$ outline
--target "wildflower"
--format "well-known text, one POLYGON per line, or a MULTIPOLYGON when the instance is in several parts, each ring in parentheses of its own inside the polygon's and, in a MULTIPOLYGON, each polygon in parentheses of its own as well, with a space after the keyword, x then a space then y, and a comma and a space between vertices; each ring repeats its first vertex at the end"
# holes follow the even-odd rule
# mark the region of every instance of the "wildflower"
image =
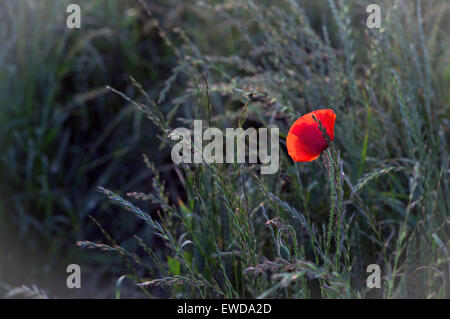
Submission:
POLYGON ((319 127, 319 121, 325 130, 331 142, 334 138, 334 127, 336 115, 332 109, 320 109, 304 115, 297 119, 291 127, 287 136, 286 141, 288 152, 292 159, 297 162, 308 162, 317 159, 322 152, 327 148, 329 143, 319 127))

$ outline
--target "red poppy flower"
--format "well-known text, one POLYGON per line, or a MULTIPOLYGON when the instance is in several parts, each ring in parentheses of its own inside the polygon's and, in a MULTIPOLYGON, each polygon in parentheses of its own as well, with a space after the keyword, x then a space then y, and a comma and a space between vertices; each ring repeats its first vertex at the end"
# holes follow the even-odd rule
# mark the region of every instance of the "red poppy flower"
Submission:
POLYGON ((323 151, 328 147, 328 143, 319 128, 319 123, 313 118, 313 114, 317 120, 320 121, 329 136, 332 142, 334 138, 334 127, 336 115, 332 109, 320 109, 304 115, 297 119, 291 127, 287 136, 286 142, 289 155, 296 162, 308 162, 317 159, 321 153, 323 151))

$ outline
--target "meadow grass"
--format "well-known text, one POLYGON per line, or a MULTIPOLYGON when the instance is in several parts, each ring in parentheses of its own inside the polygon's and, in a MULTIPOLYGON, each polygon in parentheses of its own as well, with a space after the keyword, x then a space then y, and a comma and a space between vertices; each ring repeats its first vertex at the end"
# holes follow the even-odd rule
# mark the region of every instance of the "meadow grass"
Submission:
MULTIPOLYGON (((129 108, 123 107, 121 99, 107 94, 106 84, 113 85, 133 96, 133 87, 122 74, 133 73, 138 80, 158 78, 170 64, 170 54, 158 48, 153 34, 137 28, 140 16, 130 9, 132 1, 79 1, 83 14, 83 29, 71 30, 66 27, 66 7, 71 1, 26 1, 4 0, 0 9, 0 37, 2 44, 0 52, 0 143, 2 150, 0 157, 1 184, 0 237, 0 285, 36 284, 55 294, 68 293, 64 283, 65 265, 71 262, 94 266, 99 271, 90 281, 95 282, 106 273, 117 267, 104 257, 88 256, 75 245, 77 239, 96 237, 97 227, 89 221, 88 214, 103 214, 109 211, 104 199, 95 190, 98 185, 107 184, 112 188, 139 186, 148 176, 143 165, 130 165, 150 144, 144 146, 143 137, 155 135, 155 129, 143 123, 145 117, 129 108), (154 48, 151 59, 142 46, 154 48), (109 266, 98 268, 98 263, 109 266)), ((111 222, 125 231, 136 230, 136 222, 115 220, 111 222)), ((146 143, 156 143, 147 139, 146 143)))
MULTIPOLYGON (((101 192, 145 221, 156 236, 161 238, 167 249, 157 250, 137 238, 148 256, 145 260, 111 242, 111 249, 119 251, 133 271, 130 277, 149 295, 161 286, 167 296, 180 298, 207 297, 350 298, 380 297, 385 298, 449 298, 450 261, 448 257, 448 158, 444 122, 449 113, 446 92, 438 90, 442 63, 448 63, 444 54, 449 42, 443 31, 443 12, 448 12, 448 5, 442 2, 383 2, 383 29, 371 31, 365 27, 364 2, 329 1, 327 15, 319 28, 312 26, 304 9, 295 1, 259 3, 230 1, 225 4, 207 2, 188 7, 189 11, 215 26, 199 35, 196 27, 175 29, 169 36, 161 24, 154 23, 167 44, 174 49, 179 61, 156 102, 146 95, 147 103, 137 105, 160 130, 163 143, 170 147, 169 132, 180 124, 189 126, 193 119, 206 119, 213 127, 233 127, 241 124, 267 126, 274 124, 281 128, 280 139, 283 143, 290 124, 301 115, 318 108, 331 107, 337 113, 335 140, 320 161, 305 164, 295 163, 284 152, 279 172, 271 176, 260 176, 256 166, 219 164, 183 165, 176 167, 177 179, 162 181, 150 155, 145 159, 155 176, 151 193, 128 193, 125 197, 101 187, 101 192), (368 264, 379 264, 382 270, 382 289, 369 290, 366 285, 368 264), (148 214, 137 207, 142 200, 149 200, 159 206, 158 214, 148 214), (169 97, 174 84, 185 88, 184 93, 169 97), (218 38, 232 40, 216 47, 208 42, 218 38), (183 190, 175 194, 165 190, 177 187, 183 190), (144 275, 138 276, 134 266, 145 270, 144 275)), ((151 7, 142 2, 152 20, 151 7)), ((144 89, 135 83, 145 96, 144 89)))
MULTIPOLYGON (((98 227, 105 240, 99 244, 91 234, 78 242, 80 247, 118 253, 124 265, 116 282, 116 297, 121 298, 125 278, 149 297, 198 298, 449 298, 450 292, 448 165, 449 63, 448 58, 449 41, 444 19, 450 8, 445 1, 380 1, 383 19, 381 29, 369 30, 365 25, 367 1, 314 1, 301 5, 295 0, 278 1, 214 1, 155 4, 142 1, 132 4, 149 27, 158 34, 160 44, 175 56, 171 74, 154 85, 130 72, 127 90, 109 82, 109 96, 117 96, 149 120, 147 125, 158 129, 159 146, 152 145, 142 152, 147 171, 142 179, 152 178, 151 186, 116 183, 113 176, 96 180, 98 191, 119 207, 114 215, 93 214, 89 227, 98 227), (170 159, 170 131, 179 126, 191 127, 194 119, 202 119, 212 127, 267 127, 274 124, 280 128, 280 170, 274 175, 259 175, 259 164, 173 164, 170 159), (334 141, 318 160, 310 163, 293 163, 285 148, 285 138, 291 124, 302 115, 318 108, 332 108, 337 115, 334 141), (367 289, 368 264, 377 264, 381 267, 382 289, 367 289), (119 224, 134 217, 145 227, 136 232, 119 224), (134 216, 117 217, 120 211, 129 211, 134 216), (134 244, 129 239, 124 233, 134 236, 134 244), (167 10, 172 15, 159 15, 167 10)), ((86 203, 86 196, 96 196, 89 187, 88 193, 74 196, 86 203)), ((120 171, 125 170, 123 162, 114 162, 120 171)), ((114 142, 105 138, 105 144, 111 146, 114 142)), ((76 221, 83 214, 75 210, 76 221)))

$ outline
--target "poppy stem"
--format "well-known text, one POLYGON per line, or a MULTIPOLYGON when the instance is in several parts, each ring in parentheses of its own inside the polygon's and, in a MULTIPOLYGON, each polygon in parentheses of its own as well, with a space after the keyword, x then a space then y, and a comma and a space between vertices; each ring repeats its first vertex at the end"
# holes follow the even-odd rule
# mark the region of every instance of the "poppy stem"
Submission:
POLYGON ((335 213, 335 194, 334 171, 334 163, 330 149, 329 147, 326 152, 327 156, 328 156, 329 166, 329 177, 331 193, 330 195, 331 197, 331 203, 330 214, 328 224, 327 239, 326 243, 325 260, 326 263, 330 247, 332 234, 334 217, 335 213))

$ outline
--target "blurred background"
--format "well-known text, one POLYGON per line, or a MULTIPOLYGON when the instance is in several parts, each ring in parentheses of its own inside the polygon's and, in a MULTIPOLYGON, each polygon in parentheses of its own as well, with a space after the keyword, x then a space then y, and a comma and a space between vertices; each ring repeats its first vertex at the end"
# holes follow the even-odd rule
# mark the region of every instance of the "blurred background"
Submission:
MULTIPOLYGON (((66 25, 66 7, 71 1, 54 1, 2 0, 0 6, 1 25, 0 92, 0 143, 3 149, 1 157, 1 224, 0 283, 12 286, 27 284, 42 287, 52 295, 61 296, 72 293, 65 285, 66 266, 71 263, 83 265, 83 286, 92 287, 83 290, 83 296, 105 296, 112 291, 111 273, 115 272, 114 260, 104 256, 88 256, 90 251, 82 251, 76 245, 76 241, 82 239, 97 239, 102 236, 87 215, 99 216, 110 213, 110 209, 95 187, 102 185, 130 190, 140 185, 145 189, 149 175, 142 160, 142 154, 155 152, 156 129, 139 112, 124 104, 123 100, 104 89, 109 85, 134 97, 136 93, 129 81, 129 75, 144 84, 151 94, 160 91, 174 66, 174 54, 162 41, 152 23, 137 1, 78 1, 82 15, 82 29, 68 29, 66 25), (96 269, 96 276, 91 276, 90 265, 96 269)), ((134 220, 121 215, 109 219, 110 226, 120 230, 122 241, 135 232, 139 234, 141 226, 134 220)), ((157 15, 173 15, 165 21, 169 24, 178 19, 180 4, 161 1, 152 7, 157 15)))
MULTIPOLYGON (((194 117, 196 111, 185 94, 195 95, 196 88, 204 86, 203 71, 207 74, 214 105, 221 105, 223 112, 240 110, 246 101, 230 97, 233 84, 245 90, 271 90, 296 105, 298 115, 311 108, 314 101, 327 103, 320 97, 330 93, 325 85, 336 78, 323 78, 321 84, 313 79, 302 87, 284 81, 263 85, 273 74, 261 80, 262 70, 283 68, 283 74, 307 73, 302 67, 297 70, 284 60, 297 49, 269 62, 264 58, 275 53, 269 51, 284 41, 271 42, 257 24, 248 28, 251 38, 240 29, 254 8, 245 2, 247 11, 232 10, 241 5, 236 2, 155 0, 147 1, 121 0, 0 0, 0 296, 21 284, 52 297, 114 297, 117 279, 125 273, 122 261, 115 255, 79 248, 77 240, 102 241, 104 236, 89 216, 99 220, 106 231, 114 233, 114 239, 131 250, 138 250, 138 244, 133 240, 135 234, 156 248, 161 244, 140 221, 118 212, 95 188, 101 185, 122 193, 134 191, 150 192, 152 172, 147 169, 142 154, 147 154, 165 180, 173 202, 185 196, 176 178, 168 146, 161 147, 160 131, 128 102, 107 89, 107 85, 124 93, 132 99, 142 100, 142 96, 129 79, 130 74, 158 104, 164 114, 171 118, 181 113, 187 118, 194 117), (66 266, 73 263, 81 265, 83 289, 67 289, 66 284, 66 266), (74 1, 81 6, 81 29, 68 29, 66 7, 74 1), (297 87, 302 96, 290 97, 297 87), (185 63, 198 67, 196 75, 185 63), (233 78, 246 78, 236 85, 233 78), (324 85, 317 91, 313 85, 324 85)), ((431 69, 429 70, 435 91, 434 119, 444 131, 442 148, 447 150, 450 76, 448 14, 448 1, 422 1, 423 22, 431 69)), ((367 1, 349 1, 346 25, 351 26, 352 49, 342 46, 339 29, 328 1, 300 1, 312 31, 322 34, 326 27, 330 47, 334 48, 337 59, 352 54, 351 64, 357 76, 364 73, 372 49, 367 43, 368 31, 364 25, 367 1)), ((358 137, 348 137, 343 152, 356 163, 350 175, 356 180, 377 162, 360 158, 364 148, 369 155, 380 160, 395 157, 397 145, 402 139, 400 131, 393 127, 393 141, 381 142, 388 137, 372 121, 374 144, 364 145, 365 106, 362 102, 347 123, 360 121, 361 125, 352 132, 362 132, 358 137), (391 147, 392 152, 372 151, 381 145, 391 147)), ((410 23, 407 16, 399 21, 397 33, 391 33, 386 37, 406 40, 391 49, 397 63, 420 63, 402 53, 412 43, 421 50, 416 33, 400 33, 410 23)), ((284 5, 268 1, 255 1, 273 22, 273 38, 284 30, 295 39, 297 33, 281 24, 296 25, 294 18, 280 21, 277 15, 284 5)), ((409 195, 395 196, 391 188, 391 203, 371 202, 387 212, 388 219, 406 207, 409 195)), ((310 180, 310 195, 319 207, 322 196, 310 180)), ((415 14, 416 1, 394 1, 401 10, 411 6, 415 14)), ((304 63, 310 65, 322 58, 307 50, 304 63)), ((144 297, 130 282, 126 297, 144 297)), ((148 212, 156 212, 154 204, 146 202, 140 206, 148 212)), ((442 214, 448 214, 447 199, 441 199, 442 214)), ((408 183, 406 179, 393 182, 395 188, 408 183)), ((389 99, 380 97, 379 103, 393 106, 389 99)), ((264 121, 257 111, 253 111, 255 121, 264 121)), ((377 81, 388 81, 389 77, 378 74, 377 81)), ((391 10, 393 4, 382 2, 381 7, 391 10)), ((383 65, 375 65, 371 72, 376 73, 383 65)), ((382 196, 376 190, 366 196, 382 196)), ((297 40, 301 42, 303 35, 299 33, 297 40)), ((382 118, 382 111, 374 111, 382 118)), ((415 102, 406 98, 406 104, 415 102)))

